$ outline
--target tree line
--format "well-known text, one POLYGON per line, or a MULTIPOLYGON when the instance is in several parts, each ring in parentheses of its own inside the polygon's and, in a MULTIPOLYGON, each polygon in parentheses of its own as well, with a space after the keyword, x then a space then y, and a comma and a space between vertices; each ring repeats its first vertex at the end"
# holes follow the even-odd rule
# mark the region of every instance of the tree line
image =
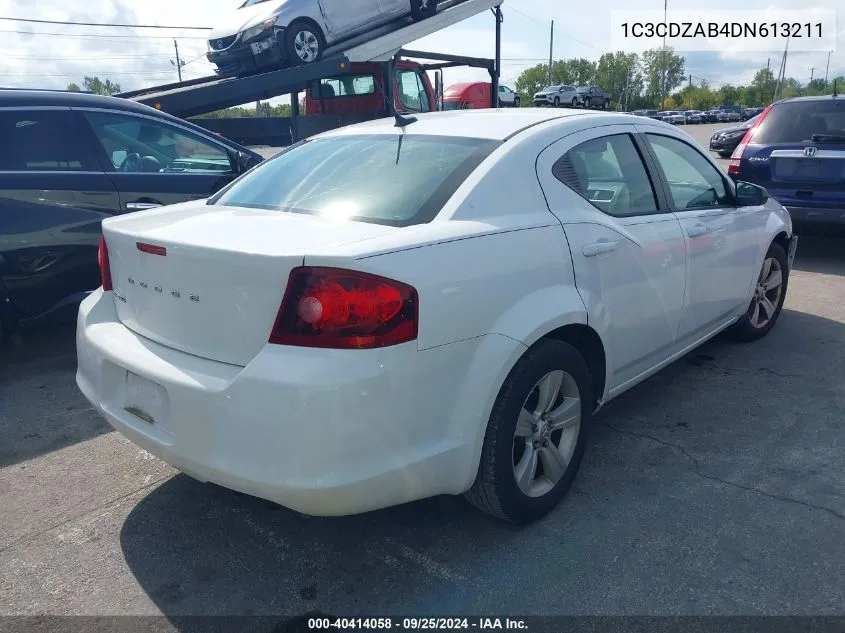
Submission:
MULTIPOLYGON (((581 57, 552 62, 550 83, 548 64, 539 64, 523 71, 515 83, 515 89, 521 96, 521 103, 525 106, 532 105, 534 94, 549 85, 596 85, 611 96, 614 109, 660 109, 679 108, 704 110, 720 104, 751 107, 768 105, 772 101, 776 90, 776 77, 768 67, 759 69, 749 84, 736 86, 722 83, 717 87, 705 80, 694 78, 686 72, 686 59, 669 48, 645 51, 641 54, 620 52, 603 54, 596 62, 581 57)), ((795 78, 786 78, 778 98, 826 94, 830 93, 833 80, 816 79, 803 86, 795 78)), ((838 84, 845 90, 845 77, 837 77, 838 84)))

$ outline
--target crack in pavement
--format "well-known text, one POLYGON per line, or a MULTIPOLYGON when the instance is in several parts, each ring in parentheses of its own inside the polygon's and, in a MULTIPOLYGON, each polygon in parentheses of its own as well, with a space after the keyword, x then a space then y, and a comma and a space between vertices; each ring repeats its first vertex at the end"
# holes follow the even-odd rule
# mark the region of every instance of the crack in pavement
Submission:
POLYGON ((692 455, 682 446, 658 438, 651 435, 622 430, 604 422, 605 427, 619 434, 650 440, 668 447, 678 452, 694 464, 694 474, 702 478, 717 482, 779 501, 800 505, 809 508, 824 511, 841 520, 845 520, 844 515, 829 507, 812 503, 789 497, 773 494, 751 486, 747 486, 711 475, 702 473, 700 461, 692 455))
MULTIPOLYGON (((173 475, 167 475, 148 484, 144 485, 116 498, 107 501, 90 509, 73 516, 67 518, 57 523, 36 532, 23 535, 0 549, 0 554, 5 552, 20 544, 46 534, 55 529, 98 511, 114 505, 139 492, 154 486, 170 478, 173 475)), ((86 502, 83 499, 80 504, 86 502)))

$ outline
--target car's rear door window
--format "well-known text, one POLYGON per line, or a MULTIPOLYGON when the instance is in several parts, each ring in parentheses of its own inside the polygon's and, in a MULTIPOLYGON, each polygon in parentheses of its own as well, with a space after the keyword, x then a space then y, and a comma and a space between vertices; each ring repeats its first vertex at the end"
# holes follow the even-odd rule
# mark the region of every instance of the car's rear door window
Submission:
POLYGON ((209 202, 215 204, 318 215, 331 218, 350 219, 399 226, 423 223, 432 220, 467 177, 501 142, 486 139, 397 134, 393 135, 345 135, 311 140, 285 151, 246 174, 209 202))
POLYGON ((81 171, 100 170, 89 150, 89 145, 79 138, 78 131, 73 124, 73 113, 69 110, 0 110, 0 171, 81 171))

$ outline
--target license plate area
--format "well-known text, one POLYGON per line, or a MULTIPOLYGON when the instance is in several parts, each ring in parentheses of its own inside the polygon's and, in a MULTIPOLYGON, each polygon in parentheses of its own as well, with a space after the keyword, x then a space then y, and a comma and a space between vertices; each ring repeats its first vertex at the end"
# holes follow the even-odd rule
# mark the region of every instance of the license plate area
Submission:
POLYGON ((261 41, 250 44, 250 47, 254 55, 257 55, 264 51, 269 49, 272 43, 268 40, 263 40, 261 41))
POLYGON ((775 162, 773 171, 776 179, 785 182, 825 183, 839 181, 843 176, 845 165, 845 160, 804 158, 778 158, 775 162))
POLYGON ((168 433, 169 423, 168 415, 169 405, 168 396, 164 387, 156 383, 131 372, 127 371, 125 377, 125 386, 122 406, 123 410, 130 413, 135 419, 168 433))

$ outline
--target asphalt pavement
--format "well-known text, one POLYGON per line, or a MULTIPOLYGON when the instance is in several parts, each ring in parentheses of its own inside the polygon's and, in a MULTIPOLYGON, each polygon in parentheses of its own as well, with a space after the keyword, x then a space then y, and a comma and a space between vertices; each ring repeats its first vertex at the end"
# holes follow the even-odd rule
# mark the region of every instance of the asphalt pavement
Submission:
MULTIPOLYGON (((800 615, 845 614, 845 352, 845 241, 801 239, 784 312, 769 338, 746 346, 716 339, 610 404, 597 418, 580 476, 564 503, 542 522, 523 528, 506 527, 473 510, 460 498, 442 497, 351 518, 308 518, 269 503, 188 479, 121 437, 94 413, 76 388, 73 329, 56 330, 7 353, 0 371, 0 615, 113 615, 164 614, 180 630, 180 615, 304 614, 364 615, 379 612, 430 615, 456 613, 659 615, 800 615)), ((688 132, 703 141, 715 126, 690 126, 688 132)))

